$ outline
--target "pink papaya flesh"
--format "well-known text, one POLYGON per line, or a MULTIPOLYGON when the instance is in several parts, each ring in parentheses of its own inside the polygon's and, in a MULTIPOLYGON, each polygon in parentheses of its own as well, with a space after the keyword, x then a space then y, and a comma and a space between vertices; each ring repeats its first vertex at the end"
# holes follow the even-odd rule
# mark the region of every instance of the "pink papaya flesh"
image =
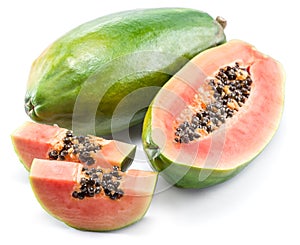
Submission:
POLYGON ((80 163, 63 161, 55 161, 39 159, 34 159, 32 165, 30 172, 30 183, 37 199, 45 210, 58 219, 70 226, 81 230, 100 231, 108 231, 122 228, 134 223, 141 219, 147 211, 152 199, 157 180, 157 172, 138 170, 129 170, 126 172, 122 172, 115 169, 105 169, 98 167, 89 168, 80 163))
POLYGON ((107 168, 113 166, 117 166, 124 170, 130 165, 134 157, 137 146, 114 140, 109 140, 94 136, 77 136, 73 134, 73 132, 67 129, 49 125, 30 122, 26 122, 13 132, 11 136, 15 150, 25 168, 29 170, 32 162, 34 158, 80 162, 88 165, 99 166, 107 168))
POLYGON ((147 112, 143 127, 143 146, 152 165, 158 171, 170 182, 178 187, 193 188, 202 188, 220 183, 232 177, 242 170, 247 164, 259 154, 270 141, 279 125, 283 108, 285 75, 281 64, 272 58, 258 51, 251 45, 239 40, 233 40, 214 48, 210 49, 196 56, 166 83, 154 99, 147 112))

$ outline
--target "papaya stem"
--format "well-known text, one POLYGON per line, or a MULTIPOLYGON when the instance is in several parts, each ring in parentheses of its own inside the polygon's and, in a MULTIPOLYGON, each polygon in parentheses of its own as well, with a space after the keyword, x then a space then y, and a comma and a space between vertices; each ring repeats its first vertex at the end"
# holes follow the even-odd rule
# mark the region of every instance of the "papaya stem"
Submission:
POLYGON ((216 19, 216 21, 220 24, 223 29, 225 29, 227 25, 227 23, 226 19, 220 16, 217 16, 216 19))

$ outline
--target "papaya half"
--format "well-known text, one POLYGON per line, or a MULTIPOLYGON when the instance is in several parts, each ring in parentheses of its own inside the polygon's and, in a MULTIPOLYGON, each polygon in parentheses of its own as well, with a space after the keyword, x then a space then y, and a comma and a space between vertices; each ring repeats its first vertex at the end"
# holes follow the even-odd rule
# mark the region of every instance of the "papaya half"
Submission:
POLYGON ((57 124, 61 127, 70 128, 82 135, 90 134, 103 135, 118 131, 139 123, 143 120, 146 109, 161 86, 185 64, 193 57, 202 51, 225 42, 224 22, 216 21, 208 14, 194 9, 174 8, 161 8, 155 9, 132 10, 113 14, 96 19, 81 25, 67 33, 55 41, 34 61, 30 72, 25 99, 25 111, 35 121, 48 124, 57 124))
POLYGON ((232 178, 248 165, 266 146, 270 141, 278 128, 283 110, 285 73, 281 64, 274 59, 260 52, 251 45, 239 40, 232 40, 217 47, 207 50, 196 56, 168 81, 158 93, 149 107, 143 124, 143 145, 152 166, 173 185, 185 188, 201 188, 211 186, 232 178))

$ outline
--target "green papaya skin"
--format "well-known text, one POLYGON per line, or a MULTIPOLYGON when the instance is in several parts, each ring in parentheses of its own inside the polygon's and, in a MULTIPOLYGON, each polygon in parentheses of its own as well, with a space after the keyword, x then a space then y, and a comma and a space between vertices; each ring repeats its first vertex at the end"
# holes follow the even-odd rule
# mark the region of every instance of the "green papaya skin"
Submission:
POLYGON ((146 109, 161 86, 186 63, 194 56, 202 51, 225 42, 225 36, 222 26, 208 14, 197 10, 180 8, 161 8, 153 9, 132 10, 113 14, 90 21, 70 31, 50 45, 34 62, 30 72, 25 99, 25 111, 35 121, 50 124, 57 124, 62 127, 72 128, 83 133, 90 133, 98 135, 104 135, 119 131, 142 122, 146 109))

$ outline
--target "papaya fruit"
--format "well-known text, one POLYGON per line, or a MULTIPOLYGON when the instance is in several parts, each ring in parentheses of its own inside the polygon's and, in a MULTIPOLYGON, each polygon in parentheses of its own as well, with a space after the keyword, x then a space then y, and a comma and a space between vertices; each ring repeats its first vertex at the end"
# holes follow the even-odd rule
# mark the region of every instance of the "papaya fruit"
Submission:
POLYGON ((95 168, 89 168, 80 163, 64 161, 55 161, 34 158, 29 177, 31 186, 36 198, 44 209, 46 211, 55 218, 69 226, 80 230, 97 231, 108 231, 120 229, 136 223, 144 217, 151 203, 157 182, 158 172, 130 169, 125 172, 120 171, 117 169, 108 169, 99 167, 95 168))
POLYGON ((12 133, 11 137, 14 148, 21 162, 27 170, 30 170, 34 158, 56 160, 63 160, 77 162, 95 167, 100 166, 106 168, 114 166, 119 167, 122 171, 127 169, 131 164, 135 155, 136 150, 136 146, 134 145, 115 140, 110 140, 90 135, 86 136, 80 135, 74 135, 70 130, 56 126, 49 125, 30 122, 25 122, 12 133))
POLYGON ((25 111, 34 121, 49 124, 57 124, 61 127, 74 129, 75 133, 104 135, 119 131, 139 123, 143 120, 146 109, 161 86, 185 64, 193 57, 202 51, 225 42, 224 22, 220 23, 212 18, 209 14, 194 9, 174 8, 158 8, 126 11, 105 16, 83 24, 70 31, 52 43, 33 63, 30 71, 25 98, 25 111))
POLYGON ((168 81, 158 93, 149 108, 145 117, 142 136, 144 149, 153 168, 160 172, 170 184, 184 188, 203 188, 221 183, 235 176, 251 162, 266 146, 271 140, 279 125, 283 109, 284 101, 285 73, 283 67, 279 62, 257 50, 253 45, 240 40, 231 40, 224 44, 207 50, 196 56, 168 81))

